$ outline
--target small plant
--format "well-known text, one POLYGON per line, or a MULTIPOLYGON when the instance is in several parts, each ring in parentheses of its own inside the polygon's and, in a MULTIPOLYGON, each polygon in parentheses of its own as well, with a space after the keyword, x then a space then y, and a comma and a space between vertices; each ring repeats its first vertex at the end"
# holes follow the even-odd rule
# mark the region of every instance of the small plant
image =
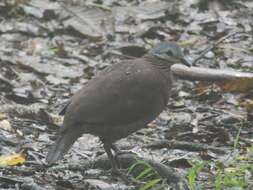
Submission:
POLYGON ((188 179, 189 186, 191 190, 195 190, 196 188, 196 180, 201 170, 205 167, 206 163, 207 162, 200 162, 202 163, 198 163, 192 167, 189 171, 187 175, 188 179))
POLYGON ((240 168, 225 168, 227 169, 222 168, 218 168, 217 171, 215 181, 215 188, 216 190, 220 190, 231 187, 239 189, 246 189, 244 188, 248 185, 247 184, 244 177, 246 169, 247 168, 242 168, 238 167, 240 168))
POLYGON ((152 188, 162 181, 161 177, 158 174, 151 165, 144 161, 136 159, 136 163, 135 163, 131 166, 130 166, 128 170, 128 174, 133 173, 134 169, 138 168, 136 167, 140 167, 144 168, 142 170, 135 178, 137 180, 147 181, 147 183, 138 189, 141 190, 147 190, 152 188))
MULTIPOLYGON (((240 156, 236 157, 230 165, 229 167, 224 167, 222 163, 216 163, 216 167, 215 186, 215 190, 220 190, 234 188, 241 190, 239 189, 245 189, 249 183, 248 184, 249 181, 247 179, 247 175, 250 175, 252 178, 253 169, 252 158, 251 154, 252 154, 251 148, 248 148, 248 151, 240 156)), ((242 128, 245 124, 242 122, 240 127, 235 138, 233 148, 235 152, 238 146, 241 132, 242 128)))
POLYGON ((242 189, 246 189, 252 181, 253 180, 249 180, 252 178, 253 170, 252 148, 253 146, 248 148, 247 147, 247 152, 244 154, 236 158, 232 164, 228 167, 225 168, 222 164, 216 164, 216 168, 215 187, 216 190, 231 189, 231 188, 242 189))
POLYGON ((243 122, 238 130, 236 137, 234 141, 234 147, 233 145, 234 151, 235 151, 238 145, 239 141, 242 128, 243 124, 243 122))

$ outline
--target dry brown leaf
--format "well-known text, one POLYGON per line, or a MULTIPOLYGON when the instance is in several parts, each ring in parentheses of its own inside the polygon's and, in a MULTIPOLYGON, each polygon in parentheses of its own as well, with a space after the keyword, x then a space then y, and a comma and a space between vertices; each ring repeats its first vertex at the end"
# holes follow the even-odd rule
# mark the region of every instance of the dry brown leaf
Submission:
POLYGON ((253 89, 253 78, 245 77, 247 78, 243 78, 231 80, 220 83, 217 83, 217 84, 223 91, 228 92, 246 92, 252 89, 253 89))
POLYGON ((214 90, 216 90, 215 86, 216 88, 216 86, 212 84, 203 82, 198 82, 200 83, 197 83, 194 89, 194 90, 196 94, 197 95, 199 96, 208 94, 209 93, 214 90))
POLYGON ((249 111, 253 111, 253 100, 249 99, 247 99, 242 101, 241 100, 240 104, 243 108, 244 107, 249 111))

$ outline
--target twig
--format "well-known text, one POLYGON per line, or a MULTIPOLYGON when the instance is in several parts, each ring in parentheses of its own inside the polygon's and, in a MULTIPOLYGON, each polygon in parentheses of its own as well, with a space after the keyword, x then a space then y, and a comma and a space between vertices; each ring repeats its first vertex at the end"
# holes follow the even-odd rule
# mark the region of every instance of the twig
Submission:
POLYGON ((11 81, 5 78, 0 74, 0 82, 3 83, 4 83, 10 87, 13 88, 15 87, 15 84, 11 81))
POLYGON ((231 33, 230 33, 225 36, 221 38, 213 44, 212 45, 208 47, 203 51, 202 52, 198 57, 194 59, 192 63, 193 65, 199 60, 204 57, 205 54, 216 47, 225 40, 239 33, 243 33, 241 32, 233 32, 231 33))

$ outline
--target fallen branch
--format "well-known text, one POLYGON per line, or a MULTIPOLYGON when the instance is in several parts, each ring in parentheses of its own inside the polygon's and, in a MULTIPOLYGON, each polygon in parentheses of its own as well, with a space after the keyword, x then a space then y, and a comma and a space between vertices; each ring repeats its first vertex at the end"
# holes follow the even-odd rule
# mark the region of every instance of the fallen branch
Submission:
POLYGON ((249 73, 236 71, 232 70, 222 70, 206 68, 192 67, 188 67, 181 64, 174 64, 171 68, 171 70, 173 74, 181 79, 184 79, 194 81, 200 81, 219 82, 223 82, 227 80, 235 80, 245 78, 253 79, 253 73, 249 73))

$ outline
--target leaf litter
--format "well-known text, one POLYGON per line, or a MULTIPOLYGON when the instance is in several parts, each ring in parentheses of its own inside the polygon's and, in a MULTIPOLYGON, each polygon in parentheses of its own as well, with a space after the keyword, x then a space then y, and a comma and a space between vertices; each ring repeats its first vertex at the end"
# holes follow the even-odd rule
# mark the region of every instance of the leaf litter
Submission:
MULTIPOLYGON (((143 55, 158 41, 171 40, 179 42, 185 49, 187 56, 194 60, 206 49, 213 47, 195 63, 195 67, 225 70, 232 69, 242 73, 252 73, 252 13, 252 1, 214 1, 196 0, 167 1, 155 0, 137 1, 113 0, 99 1, 91 0, 87 1, 13 0, 0 2, 0 43, 0 153, 6 161, 7 155, 19 155, 21 151, 26 151, 26 158, 10 165, 17 165, 0 168, 0 189, 34 188, 39 189, 83 189, 96 186, 101 189, 135 189, 114 179, 99 168, 89 168, 85 171, 70 171, 48 172, 43 165, 46 152, 62 120, 58 114, 70 97, 94 75, 104 68, 121 60, 143 55), (214 46, 215 42, 233 31, 235 35, 214 46)), ((252 93, 252 77, 243 77, 221 83, 197 84, 197 81, 176 80, 170 102, 166 110, 150 126, 123 140, 118 143, 122 148, 131 149, 143 157, 165 162, 185 174, 190 171, 196 174, 191 183, 205 189, 229 188, 232 180, 234 186, 249 190, 252 186, 252 169, 247 165, 252 164, 252 122, 253 118, 252 93), (148 148, 144 145, 174 141, 174 148, 148 148), (199 145, 207 145, 207 149, 195 151, 184 146, 183 141, 199 145), (215 147, 229 149, 229 154, 223 155, 211 150, 215 147), (199 171, 193 171, 198 162, 205 160, 209 162, 199 171), (228 172, 232 173, 236 170, 241 177, 232 179, 228 172), (248 183, 242 180, 243 174, 248 183)), ((104 152, 96 138, 85 134, 73 147, 64 162, 72 159, 74 163, 84 159, 94 159, 104 152)))

